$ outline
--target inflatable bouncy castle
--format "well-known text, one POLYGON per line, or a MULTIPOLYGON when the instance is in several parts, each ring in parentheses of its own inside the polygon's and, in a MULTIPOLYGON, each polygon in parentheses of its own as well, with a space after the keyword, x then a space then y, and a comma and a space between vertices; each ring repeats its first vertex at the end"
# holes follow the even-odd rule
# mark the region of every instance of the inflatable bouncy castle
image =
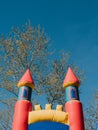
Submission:
POLYGON ((79 99, 79 94, 78 89, 80 85, 80 83, 78 79, 71 68, 68 68, 68 71, 65 77, 63 84, 63 86, 65 90, 65 97, 66 95, 65 102, 66 100, 65 105, 57 105, 56 109, 52 109, 51 106, 51 104, 46 104, 45 109, 41 109, 41 106, 39 105, 35 105, 33 108, 31 101, 31 96, 32 90, 34 87, 34 82, 32 78, 32 76, 30 72, 30 69, 27 70, 20 80, 17 86, 18 86, 19 90, 18 100, 16 103, 14 113, 13 121, 12 130, 85 130, 84 125, 83 112, 82 105, 79 99))

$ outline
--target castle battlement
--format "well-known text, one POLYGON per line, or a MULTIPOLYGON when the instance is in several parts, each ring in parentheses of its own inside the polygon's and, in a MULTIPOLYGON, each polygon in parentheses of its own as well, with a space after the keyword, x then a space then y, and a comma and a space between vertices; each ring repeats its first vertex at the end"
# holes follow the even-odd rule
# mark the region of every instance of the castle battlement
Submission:
POLYGON ((62 105, 58 105, 57 104, 56 109, 52 109, 52 104, 47 104, 45 105, 45 109, 41 109, 40 103, 39 105, 36 105, 34 106, 35 110, 34 110, 30 112, 29 111, 29 115, 28 124, 29 124, 41 121, 49 121, 58 122, 69 125, 69 121, 68 114, 67 112, 62 111, 62 107, 64 107, 62 105))
MULTIPOLYGON (((42 109, 41 105, 39 104, 37 105, 35 105, 34 108, 35 111, 42 110, 44 110, 44 109, 42 109)), ((45 111, 46 110, 52 110, 52 104, 46 104, 45 107, 45 111)), ((57 111, 63 111, 63 105, 57 105, 56 108, 57 111)))

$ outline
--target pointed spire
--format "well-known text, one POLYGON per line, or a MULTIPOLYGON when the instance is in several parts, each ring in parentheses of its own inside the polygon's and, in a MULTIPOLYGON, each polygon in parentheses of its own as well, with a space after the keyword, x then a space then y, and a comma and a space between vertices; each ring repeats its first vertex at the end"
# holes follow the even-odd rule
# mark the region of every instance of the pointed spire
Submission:
POLYGON ((30 72, 30 69, 27 69, 27 70, 22 77, 18 83, 17 87, 18 85, 18 87, 27 86, 31 87, 33 90, 34 86, 34 82, 32 78, 32 76, 30 72))
POLYGON ((63 87, 65 88, 69 86, 74 86, 79 87, 80 83, 78 79, 71 68, 69 67, 66 75, 63 83, 63 87))

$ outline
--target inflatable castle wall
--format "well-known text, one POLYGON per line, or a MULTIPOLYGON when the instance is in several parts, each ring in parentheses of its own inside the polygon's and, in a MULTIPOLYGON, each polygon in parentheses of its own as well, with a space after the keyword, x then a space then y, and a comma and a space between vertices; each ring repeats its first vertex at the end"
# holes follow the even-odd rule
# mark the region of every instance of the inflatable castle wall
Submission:
POLYGON ((63 85, 63 86, 65 90, 66 102, 64 106, 65 110, 63 112, 63 106, 61 105, 57 105, 56 109, 52 109, 51 106, 51 104, 46 104, 45 109, 41 109, 41 106, 39 105, 35 105, 34 110, 33 109, 31 101, 31 96, 32 90, 34 87, 34 82, 32 78, 32 76, 30 72, 30 69, 28 69, 20 80, 18 84, 19 91, 18 100, 16 103, 14 113, 13 121, 12 130, 84 130, 84 122, 82 105, 79 99, 79 94, 78 90, 80 83, 78 79, 74 73, 71 68, 69 68, 64 80, 63 85))

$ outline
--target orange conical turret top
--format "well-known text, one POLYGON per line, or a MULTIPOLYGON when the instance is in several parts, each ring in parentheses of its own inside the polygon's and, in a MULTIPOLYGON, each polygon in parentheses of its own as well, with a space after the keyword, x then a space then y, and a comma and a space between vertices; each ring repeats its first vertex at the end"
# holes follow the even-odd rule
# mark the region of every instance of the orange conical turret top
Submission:
POLYGON ((31 87, 33 90, 34 86, 34 82, 32 78, 32 76, 30 72, 30 69, 27 69, 27 70, 22 77, 18 83, 17 87, 18 85, 18 87, 27 86, 31 87))
POLYGON ((80 83, 78 79, 71 68, 69 66, 68 71, 66 75, 63 83, 63 87, 65 88, 69 86, 73 86, 71 85, 79 87, 80 83))

